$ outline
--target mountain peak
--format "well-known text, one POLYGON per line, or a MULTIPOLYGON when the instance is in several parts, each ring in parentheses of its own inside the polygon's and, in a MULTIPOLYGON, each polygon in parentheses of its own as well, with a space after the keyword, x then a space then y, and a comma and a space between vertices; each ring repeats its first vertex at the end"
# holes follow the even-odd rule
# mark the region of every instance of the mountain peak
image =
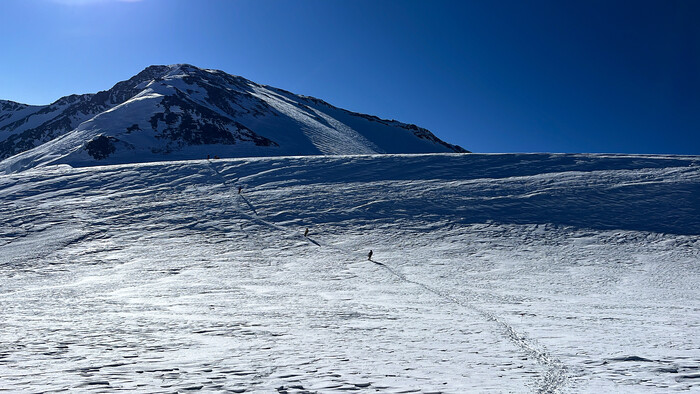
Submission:
POLYGON ((341 109, 314 97, 298 95, 281 89, 263 85, 217 70, 202 69, 189 64, 151 65, 127 80, 119 82, 110 89, 93 94, 65 96, 48 106, 23 108, 19 103, 0 101, 0 160, 0 167, 7 171, 39 165, 65 163, 75 165, 88 165, 213 157, 222 157, 404 153, 466 152, 462 147, 446 143, 426 129, 413 125, 341 109))
POLYGON ((135 77, 142 78, 148 78, 155 79, 162 78, 171 74, 195 74, 203 71, 203 70, 193 65, 184 63, 179 64, 163 65, 152 65, 147 67, 136 75, 135 77))

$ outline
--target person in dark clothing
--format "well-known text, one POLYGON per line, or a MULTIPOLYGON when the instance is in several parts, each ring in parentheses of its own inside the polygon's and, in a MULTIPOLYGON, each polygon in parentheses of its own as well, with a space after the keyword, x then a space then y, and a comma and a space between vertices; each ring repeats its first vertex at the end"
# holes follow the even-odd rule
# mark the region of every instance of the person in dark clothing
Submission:
POLYGON ((368 254, 368 260, 370 260, 371 261, 373 253, 373 252, 371 249, 368 254))
POLYGON ((242 186, 239 186, 238 189, 238 194, 241 194, 242 188, 242 186))
POLYGON ((307 237, 309 232, 309 230, 307 227, 304 233, 304 237, 307 237))

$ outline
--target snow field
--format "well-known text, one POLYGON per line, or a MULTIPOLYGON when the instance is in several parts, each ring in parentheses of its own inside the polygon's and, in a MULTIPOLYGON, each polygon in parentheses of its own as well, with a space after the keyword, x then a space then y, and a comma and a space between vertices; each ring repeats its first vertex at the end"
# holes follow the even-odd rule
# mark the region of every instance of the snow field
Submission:
POLYGON ((700 316, 698 312, 700 171, 697 158, 583 155, 384 155, 372 156, 270 158, 156 163, 85 168, 48 167, 0 177, 0 388, 15 391, 118 391, 167 392, 193 390, 243 392, 471 392, 662 392, 698 389, 700 316), (368 249, 374 249, 374 263, 366 259, 368 249))

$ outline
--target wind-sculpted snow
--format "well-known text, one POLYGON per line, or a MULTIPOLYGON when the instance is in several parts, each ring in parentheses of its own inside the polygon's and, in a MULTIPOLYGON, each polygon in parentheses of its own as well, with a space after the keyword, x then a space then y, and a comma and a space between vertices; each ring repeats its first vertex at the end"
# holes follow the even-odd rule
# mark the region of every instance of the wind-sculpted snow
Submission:
POLYGON ((0 177, 0 389, 16 392, 70 391, 207 392, 444 392, 668 392, 700 389, 700 293, 696 285, 700 279, 700 157, 593 155, 451 155, 447 154, 264 158, 170 162, 79 168, 54 165, 0 177))

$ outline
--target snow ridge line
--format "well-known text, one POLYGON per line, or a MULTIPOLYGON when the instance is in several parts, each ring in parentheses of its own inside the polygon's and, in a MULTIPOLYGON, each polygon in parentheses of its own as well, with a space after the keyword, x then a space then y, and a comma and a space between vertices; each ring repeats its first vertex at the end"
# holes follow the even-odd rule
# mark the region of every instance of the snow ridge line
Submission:
MULTIPOLYGON (((519 333, 509 324, 500 319, 492 313, 419 282, 408 278, 400 272, 384 263, 370 259, 374 263, 381 266, 402 281, 416 285, 439 297, 462 307, 473 310, 489 321, 501 326, 507 338, 546 369, 545 373, 540 382, 536 393, 556 393, 561 392, 568 379, 565 365, 559 360, 548 353, 545 349, 538 347, 536 343, 519 333)), ((247 214, 238 208, 234 208, 238 213, 250 220, 287 233, 291 231, 289 228, 270 222, 259 217, 252 204, 241 195, 237 195, 236 201, 243 200, 251 209, 255 215, 247 214)), ((299 235, 299 237, 316 246, 330 248, 345 254, 353 254, 355 252, 331 245, 322 245, 310 238, 299 235)), ((209 160, 210 167, 215 174, 221 179, 224 186, 232 186, 214 166, 209 160)))
POLYGON ((488 321, 498 324, 504 331, 509 340, 547 369, 541 380, 537 393, 553 393, 560 392, 567 381, 566 368, 562 362, 549 354, 546 350, 539 347, 531 340, 519 333, 509 324, 500 319, 492 313, 445 293, 435 289, 423 283, 408 278, 404 275, 393 268, 383 263, 371 260, 376 264, 381 266, 391 273, 405 282, 417 285, 439 297, 457 305, 470 309, 481 315, 488 321))

